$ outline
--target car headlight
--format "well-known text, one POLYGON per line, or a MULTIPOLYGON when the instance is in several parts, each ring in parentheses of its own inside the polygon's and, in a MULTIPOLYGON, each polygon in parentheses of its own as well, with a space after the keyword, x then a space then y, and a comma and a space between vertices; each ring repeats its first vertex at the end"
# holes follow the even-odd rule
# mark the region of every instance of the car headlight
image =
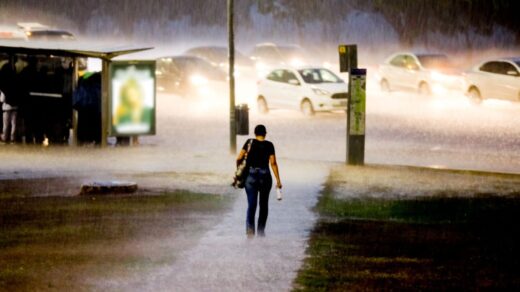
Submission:
POLYGON ((257 71, 269 70, 267 69, 269 68, 265 63, 261 62, 256 62, 255 67, 257 71))
POLYGON ((432 80, 437 81, 445 81, 446 77, 445 75, 436 71, 432 71, 431 74, 431 76, 432 80))
POLYGON ((264 76, 268 74, 270 68, 269 67, 269 66, 264 63, 260 62, 257 62, 255 65, 257 76, 257 77, 261 78, 266 77, 264 76))
POLYGON ((319 88, 312 88, 313 92, 318 95, 329 95, 331 94, 327 91, 319 88))
POLYGON ((206 85, 208 83, 208 79, 205 77, 197 74, 193 74, 195 75, 190 76, 190 80, 191 84, 198 86, 206 85))

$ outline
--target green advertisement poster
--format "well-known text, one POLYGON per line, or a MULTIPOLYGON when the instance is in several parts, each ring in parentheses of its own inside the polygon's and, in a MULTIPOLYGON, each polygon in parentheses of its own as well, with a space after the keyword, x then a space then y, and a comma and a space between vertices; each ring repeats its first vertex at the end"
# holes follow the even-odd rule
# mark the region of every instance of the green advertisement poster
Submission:
POLYGON ((117 61, 110 64, 110 88, 109 92, 110 108, 110 136, 124 136, 151 135, 155 134, 155 111, 156 107, 155 84, 155 61, 117 61))
POLYGON ((351 89, 351 99, 349 111, 350 127, 349 131, 350 135, 365 135, 365 127, 366 105, 366 73, 357 73, 353 71, 351 79, 352 84, 351 89))

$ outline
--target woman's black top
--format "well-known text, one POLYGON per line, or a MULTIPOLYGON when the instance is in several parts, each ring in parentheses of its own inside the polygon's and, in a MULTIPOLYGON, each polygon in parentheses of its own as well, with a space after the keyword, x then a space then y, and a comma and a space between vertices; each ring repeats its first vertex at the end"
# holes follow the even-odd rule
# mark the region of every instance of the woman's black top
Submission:
MULTIPOLYGON (((257 140, 253 139, 252 145, 247 157, 247 164, 249 167, 260 168, 268 168, 269 162, 269 157, 275 154, 274 146, 271 142, 266 140, 262 141, 257 140)), ((249 139, 244 145, 242 149, 246 151, 248 150, 249 139)))

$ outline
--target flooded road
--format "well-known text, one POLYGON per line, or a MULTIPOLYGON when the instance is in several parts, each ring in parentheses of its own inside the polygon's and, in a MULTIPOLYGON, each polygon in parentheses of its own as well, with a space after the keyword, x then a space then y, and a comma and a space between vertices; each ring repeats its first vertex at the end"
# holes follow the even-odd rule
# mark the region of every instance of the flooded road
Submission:
MULTIPOLYGON (((376 84, 369 83, 367 98, 366 150, 365 163, 416 166, 519 173, 520 166, 520 103, 492 100, 487 100, 479 105, 472 104, 466 96, 457 92, 451 92, 442 96, 419 96, 411 92, 398 92, 382 93, 376 84)), ((266 124, 268 131, 267 139, 276 143, 277 157, 290 159, 335 162, 344 163, 346 155, 346 116, 344 112, 318 113, 312 117, 306 117, 297 111, 282 109, 272 109, 268 114, 262 115, 256 112, 254 100, 250 100, 250 131, 258 123, 266 124)), ((211 151, 224 151, 229 148, 229 135, 228 106, 226 100, 212 100, 212 103, 201 102, 192 102, 170 95, 163 95, 158 98, 159 112, 158 136, 144 138, 143 143, 167 148, 173 151, 197 151, 204 153, 211 151)), ((238 136, 238 149, 242 146, 247 137, 238 136)))

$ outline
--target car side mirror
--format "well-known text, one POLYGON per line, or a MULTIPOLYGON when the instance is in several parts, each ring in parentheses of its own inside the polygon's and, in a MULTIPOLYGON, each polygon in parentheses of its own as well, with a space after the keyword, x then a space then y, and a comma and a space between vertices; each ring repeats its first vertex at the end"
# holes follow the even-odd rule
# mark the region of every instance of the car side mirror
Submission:
POLYGON ((516 71, 507 71, 507 75, 516 77, 520 76, 518 72, 516 71))
POLYGON ((300 82, 298 80, 294 79, 290 79, 288 83, 294 85, 300 85, 300 82))

